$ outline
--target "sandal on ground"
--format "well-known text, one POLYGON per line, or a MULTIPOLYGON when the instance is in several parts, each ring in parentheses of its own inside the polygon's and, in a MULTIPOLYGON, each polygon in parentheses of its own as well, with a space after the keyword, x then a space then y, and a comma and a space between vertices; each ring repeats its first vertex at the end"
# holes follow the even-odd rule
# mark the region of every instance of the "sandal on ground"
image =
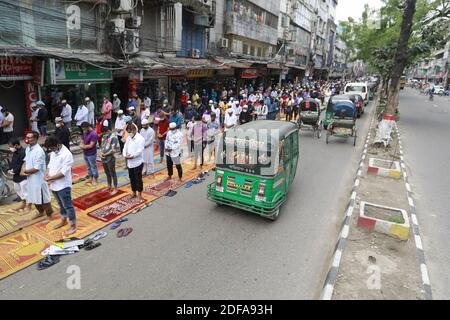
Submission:
POLYGON ((88 238, 88 240, 97 241, 107 236, 107 232, 103 231, 100 231, 96 233, 88 238))
POLYGON ((165 195, 169 197, 172 197, 177 194, 177 192, 173 190, 169 190, 165 195))
POLYGON ((188 181, 185 185, 184 188, 189 188, 194 184, 193 180, 188 181))
POLYGON ((84 246, 84 247, 85 250, 89 251, 98 247, 102 245, 101 244, 100 242, 91 242, 84 246))
POLYGON ((47 257, 39 262, 38 266, 38 270, 42 270, 52 266, 60 261, 60 260, 59 256, 47 256, 47 257))
POLYGON ((132 228, 126 228, 118 230, 117 235, 118 238, 125 237, 129 235, 133 230, 132 228))

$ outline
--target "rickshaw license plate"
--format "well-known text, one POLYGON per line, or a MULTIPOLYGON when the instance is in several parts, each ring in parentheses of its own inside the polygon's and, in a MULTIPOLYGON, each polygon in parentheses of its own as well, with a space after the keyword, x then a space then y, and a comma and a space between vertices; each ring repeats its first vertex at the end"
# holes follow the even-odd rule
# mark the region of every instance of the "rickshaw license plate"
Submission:
POLYGON ((266 197, 262 197, 256 196, 255 199, 255 201, 262 202, 266 201, 266 197))
POLYGON ((224 192, 224 187, 222 186, 216 186, 216 191, 219 192, 224 192))

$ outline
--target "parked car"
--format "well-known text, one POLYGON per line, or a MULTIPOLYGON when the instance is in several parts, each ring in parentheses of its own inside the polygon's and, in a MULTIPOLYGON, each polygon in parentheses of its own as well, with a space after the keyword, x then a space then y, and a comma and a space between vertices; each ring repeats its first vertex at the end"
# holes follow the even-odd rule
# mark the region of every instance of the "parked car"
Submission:
POLYGON ((367 105, 369 100, 369 96, 368 91, 369 91, 367 83, 363 82, 359 82, 359 83, 347 83, 344 89, 344 94, 358 94, 362 96, 364 100, 364 104, 367 105))

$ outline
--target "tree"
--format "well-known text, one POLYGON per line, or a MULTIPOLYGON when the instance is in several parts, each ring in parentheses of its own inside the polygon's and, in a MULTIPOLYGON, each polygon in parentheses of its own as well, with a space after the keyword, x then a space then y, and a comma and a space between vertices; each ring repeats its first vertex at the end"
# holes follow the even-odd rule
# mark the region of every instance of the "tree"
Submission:
POLYGON ((398 96, 400 88, 400 79, 407 64, 408 58, 408 44, 412 30, 413 20, 416 9, 416 0, 405 0, 403 18, 398 42, 391 74, 391 81, 389 89, 389 93, 386 111, 386 115, 395 115, 398 104, 398 96))

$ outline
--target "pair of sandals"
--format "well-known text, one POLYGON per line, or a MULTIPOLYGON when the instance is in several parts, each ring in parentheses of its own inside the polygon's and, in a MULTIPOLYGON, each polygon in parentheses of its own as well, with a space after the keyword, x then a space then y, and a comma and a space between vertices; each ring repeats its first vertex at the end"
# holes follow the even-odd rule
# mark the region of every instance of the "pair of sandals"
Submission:
POLYGON ((117 233, 117 237, 120 238, 128 236, 133 230, 133 228, 122 228, 124 229, 119 229, 117 233))
POLYGON ((49 255, 38 263, 38 270, 41 270, 46 269, 56 264, 60 261, 60 257, 56 255, 49 255))
POLYGON ((169 190, 165 195, 165 196, 172 197, 176 195, 177 193, 177 192, 173 190, 169 190))
POLYGON ((114 224, 112 224, 110 229, 113 230, 117 229, 122 223, 128 221, 128 218, 123 217, 121 218, 120 218, 114 222, 112 223, 114 224))

